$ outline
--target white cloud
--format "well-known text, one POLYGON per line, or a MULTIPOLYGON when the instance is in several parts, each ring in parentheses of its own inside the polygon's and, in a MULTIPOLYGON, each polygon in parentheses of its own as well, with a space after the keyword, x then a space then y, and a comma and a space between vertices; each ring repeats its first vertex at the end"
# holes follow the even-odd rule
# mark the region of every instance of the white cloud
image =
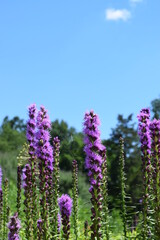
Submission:
POLYGON ((129 11, 125 9, 115 9, 109 8, 111 9, 106 9, 106 20, 118 21, 119 20, 127 21, 131 16, 131 15, 130 11, 129 11))

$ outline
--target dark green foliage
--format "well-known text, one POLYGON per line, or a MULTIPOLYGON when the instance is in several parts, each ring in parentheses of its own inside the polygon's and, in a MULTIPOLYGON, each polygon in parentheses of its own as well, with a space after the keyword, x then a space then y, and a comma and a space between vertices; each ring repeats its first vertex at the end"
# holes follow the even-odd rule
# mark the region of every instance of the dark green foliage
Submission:
POLYGON ((159 119, 160 117, 160 98, 156 99, 154 99, 151 103, 151 109, 153 113, 153 120, 154 118, 159 119))
POLYGON ((62 120, 60 123, 58 120, 54 120, 56 121, 52 122, 51 139, 51 144, 53 141, 53 137, 58 136, 61 142, 61 146, 60 151, 61 152, 60 157, 60 168, 63 170, 71 171, 70 170, 72 167, 72 163, 73 159, 76 159, 79 166, 80 171, 81 170, 84 168, 83 163, 84 159, 83 144, 83 134, 81 133, 77 133, 75 129, 73 127, 69 128, 67 123, 64 121, 62 120))
POLYGON ((14 117, 13 119, 9 120, 8 117, 5 117, 0 128, 0 151, 3 152, 14 151, 18 149, 22 146, 25 141, 25 125, 23 120, 19 119, 19 117, 14 117))
POLYGON ((88 229, 89 225, 88 227, 88 221, 85 221, 84 226, 84 234, 85 240, 89 239, 88 238, 88 229))
POLYGON ((119 158, 120 154, 119 143, 119 138, 122 137, 125 139, 125 144, 124 146, 126 163, 125 166, 127 179, 126 183, 127 187, 126 190, 131 196, 134 203, 141 197, 142 188, 141 185, 142 181, 141 176, 141 164, 139 144, 139 139, 137 134, 137 130, 135 128, 135 123, 133 123, 132 118, 132 114, 125 118, 121 115, 118 115, 118 121, 117 126, 113 129, 109 139, 108 140, 104 140, 103 143, 106 147, 107 148, 108 166, 108 170, 109 174, 108 183, 109 193, 113 198, 114 199, 117 195, 119 193, 120 187, 120 179, 119 158))
POLYGON ((17 153, 16 151, 12 151, 10 152, 0 152, 0 164, 3 170, 3 174, 5 178, 6 177, 11 180, 15 183, 16 183, 17 175, 17 153))
MULTIPOLYGON (((86 177, 83 173, 79 172, 78 177, 79 181, 78 190, 80 198, 83 199, 87 204, 90 200, 90 193, 88 192, 89 186, 90 186, 88 180, 87 182, 86 177)), ((72 172, 70 171, 60 171, 60 191, 61 193, 65 193, 70 194, 70 192, 72 188, 72 172)))

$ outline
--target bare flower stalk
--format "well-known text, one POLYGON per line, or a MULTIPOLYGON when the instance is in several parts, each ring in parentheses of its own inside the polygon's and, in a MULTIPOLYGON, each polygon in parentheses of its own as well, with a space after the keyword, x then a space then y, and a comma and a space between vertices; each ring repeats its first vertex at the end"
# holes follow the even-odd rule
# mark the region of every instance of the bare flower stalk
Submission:
POLYGON ((5 240, 7 238, 7 234, 8 230, 7 225, 9 218, 9 213, 8 198, 8 179, 6 178, 4 182, 3 201, 3 224, 2 229, 3 227, 2 234, 2 239, 5 240))
POLYGON ((58 224, 59 226, 58 217, 59 208, 58 206, 59 188, 59 163, 60 145, 60 141, 58 137, 55 137, 53 140, 53 156, 54 160, 53 165, 54 165, 53 178, 53 211, 52 216, 53 214, 51 225, 52 223, 52 238, 56 240, 59 239, 59 235, 58 224))
POLYGON ((22 172, 22 168, 23 167, 19 166, 17 168, 17 210, 18 216, 20 216, 21 204, 21 180, 22 172))
POLYGON ((72 190, 73 206, 73 211, 72 209, 73 215, 73 226, 74 230, 75 240, 78 240, 78 165, 76 160, 73 160, 72 165, 72 190))
POLYGON ((125 164, 124 155, 124 141, 122 137, 119 139, 120 145, 120 155, 119 159, 120 165, 120 177, 121 193, 121 211, 123 223, 123 229, 124 239, 127 240, 127 221, 126 204, 126 196, 125 187, 126 189, 125 182, 125 177, 124 168, 125 164))
POLYGON ((101 150, 101 155, 103 160, 102 167, 102 176, 103 174, 102 183, 102 199, 103 197, 102 206, 102 222, 103 234, 103 238, 107 240, 109 240, 109 219, 108 202, 108 189, 107 172, 107 163, 106 148, 104 148, 102 152, 101 150))

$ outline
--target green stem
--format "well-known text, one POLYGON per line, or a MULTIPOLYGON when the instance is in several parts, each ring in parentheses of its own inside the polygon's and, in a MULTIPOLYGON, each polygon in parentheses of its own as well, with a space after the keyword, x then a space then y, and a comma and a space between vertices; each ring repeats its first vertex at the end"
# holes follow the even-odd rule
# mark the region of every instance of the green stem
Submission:
POLYGON ((4 186, 3 205, 3 222, 2 239, 5 240, 6 240, 7 236, 7 225, 9 217, 9 213, 8 198, 8 179, 5 179, 4 186))
POLYGON ((120 177, 121 193, 121 211, 123 223, 123 227, 124 239, 126 240, 127 238, 127 225, 126 214, 127 216, 126 211, 126 203, 125 198, 126 200, 126 195, 125 188, 126 188, 125 184, 125 180, 124 165, 124 143, 123 138, 120 138, 120 159, 119 157, 120 163, 120 177))

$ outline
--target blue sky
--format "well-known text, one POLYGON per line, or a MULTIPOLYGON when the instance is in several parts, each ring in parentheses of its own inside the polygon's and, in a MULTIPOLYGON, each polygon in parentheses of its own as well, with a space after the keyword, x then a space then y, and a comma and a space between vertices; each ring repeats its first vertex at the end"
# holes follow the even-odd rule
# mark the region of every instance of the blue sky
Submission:
POLYGON ((0 98, 0 121, 7 115, 11 118, 16 115, 27 120, 27 106, 32 103, 36 103, 38 107, 42 104, 48 109, 51 120, 60 119, 66 120, 70 126, 74 126, 78 130, 82 129, 83 116, 86 110, 94 109, 101 119, 101 125, 102 138, 107 138, 111 131, 110 129, 116 125, 118 112, 127 116, 131 113, 134 113, 134 119, 136 122, 136 116, 140 109, 150 105, 151 100, 160 97, 160 13, 159 15, 160 4, 160 0, 98 0, 62 0, 56 1, 50 0, 4 1, 0 0, 0 98))

